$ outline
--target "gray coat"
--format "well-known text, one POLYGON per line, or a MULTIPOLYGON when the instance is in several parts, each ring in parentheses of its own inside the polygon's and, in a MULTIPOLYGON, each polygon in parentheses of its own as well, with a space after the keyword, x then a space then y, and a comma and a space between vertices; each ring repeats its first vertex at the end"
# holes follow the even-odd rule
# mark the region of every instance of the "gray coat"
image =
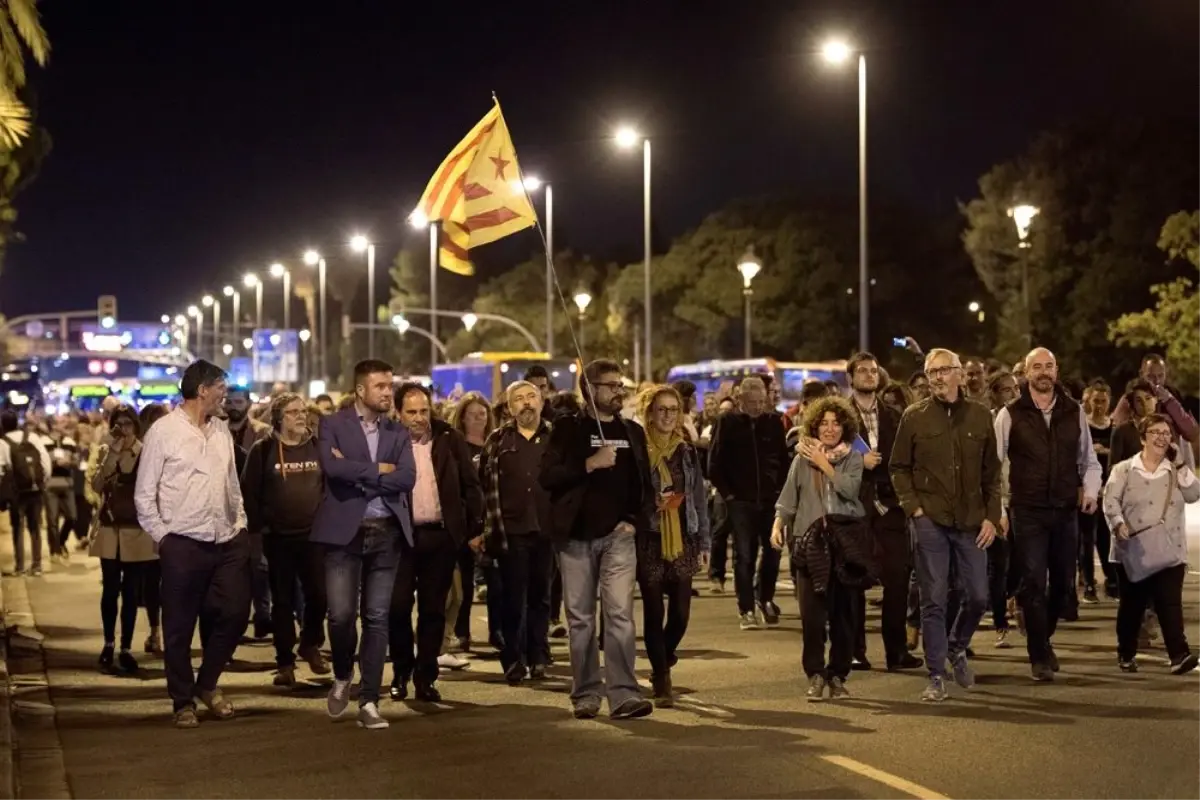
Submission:
MULTIPOLYGON (((1143 474, 1144 467, 1139 454, 1113 466, 1103 494, 1103 512, 1112 530, 1124 523, 1132 534, 1146 529, 1164 520, 1168 539, 1179 557, 1178 563, 1187 563, 1187 544, 1185 524, 1185 504, 1200 501, 1200 482, 1188 466, 1172 467, 1167 471, 1161 466, 1151 479, 1143 474), (1180 483, 1187 483, 1182 489, 1180 483)), ((1109 560, 1119 562, 1120 542, 1115 539, 1109 560)))
POLYGON ((866 515, 860 499, 860 491, 864 466, 862 454, 853 450, 833 466, 834 478, 828 478, 803 457, 797 454, 792 462, 783 488, 776 505, 776 514, 790 536, 800 536, 822 515, 833 514, 861 517, 866 515))

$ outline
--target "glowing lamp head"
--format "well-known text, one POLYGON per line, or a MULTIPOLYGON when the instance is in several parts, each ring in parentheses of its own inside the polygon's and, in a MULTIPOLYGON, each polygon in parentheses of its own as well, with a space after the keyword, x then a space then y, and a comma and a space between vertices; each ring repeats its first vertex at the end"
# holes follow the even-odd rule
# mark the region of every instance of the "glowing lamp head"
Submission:
POLYGON ((972 313, 978 313, 981 307, 978 302, 972 301, 968 306, 968 310, 972 313))
POLYGON ((823 59, 830 64, 838 65, 843 64, 849 60, 852 54, 852 49, 846 41, 841 39, 833 39, 826 42, 822 47, 821 51, 823 59))
POLYGON ((187 322, 186 317, 182 314, 177 314, 174 319, 175 326, 184 326, 187 322))
POLYGON ((461 319, 465 329, 470 332, 477 323, 478 322, 478 318, 476 314, 468 312, 462 315, 461 319))
POLYGON ((165 314, 161 316, 161 322, 165 325, 170 323, 170 316, 166 314, 165 314))
POLYGON ((578 309, 580 314, 584 313, 590 304, 593 298, 587 291, 580 291, 575 294, 573 299, 578 309))
POLYGON ((243 278, 243 285, 248 288, 253 288, 258 285, 258 277, 253 273, 248 273, 243 278))
POLYGON ((198 307, 194 305, 190 305, 187 310, 188 316, 194 318, 198 318, 202 315, 198 307))
POLYGON ((1032 205, 1026 204, 1021 204, 1007 210, 1008 216, 1013 219, 1017 229, 1019 239, 1023 242, 1028 236, 1033 219, 1040 213, 1040 209, 1032 205))
POLYGON ((359 234, 352 237, 349 244, 352 250, 356 252, 365 252, 368 248, 370 244, 369 240, 363 235, 359 234))
POLYGON ((743 278, 744 288, 749 289, 753 278, 761 271, 762 265, 761 259, 758 258, 754 252, 752 244, 740 259, 737 267, 743 278))
POLYGON ((253 340, 248 337, 243 339, 242 343, 245 350, 253 350, 253 340))
POLYGON ((270 275, 275 278, 280 278, 286 273, 286 269, 282 263, 276 262, 271 265, 269 269, 270 275))
POLYGON ((304 263, 309 266, 315 266, 319 263, 320 257, 317 251, 311 249, 304 251, 303 258, 304 263))
POLYGON ((222 352, 227 356, 231 356, 233 349, 233 345, 227 343, 222 346, 222 352))
POLYGON ((210 295, 207 294, 202 297, 201 303, 205 308, 212 307, 214 303, 214 298, 210 295))
POLYGON ((392 321, 393 326, 396 327, 400 334, 406 333, 409 329, 411 325, 410 322, 402 315, 398 314, 393 316, 392 321))
POLYGON ((221 292, 227 297, 231 297, 234 295, 235 291, 234 287, 230 285, 226 285, 221 292))
POLYGON ((307 329, 300 330, 298 335, 301 342, 307 343, 311 337, 311 332, 307 329))
POLYGON ((638 132, 633 128, 628 126, 622 126, 615 132, 614 139, 619 148, 629 149, 634 147, 640 142, 642 138, 638 132))
POLYGON ((536 192, 541 188, 542 182, 537 176, 526 176, 520 185, 521 188, 528 192, 536 192))
POLYGON ((407 218, 408 223, 413 229, 422 230, 428 228, 430 221, 427 215, 420 209, 414 209, 407 218))

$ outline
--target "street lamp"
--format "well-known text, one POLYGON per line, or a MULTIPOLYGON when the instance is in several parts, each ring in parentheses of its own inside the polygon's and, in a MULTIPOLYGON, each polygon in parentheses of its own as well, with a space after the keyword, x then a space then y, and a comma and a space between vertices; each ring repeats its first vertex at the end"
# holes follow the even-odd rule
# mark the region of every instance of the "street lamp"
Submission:
POLYGON ((254 288, 256 292, 256 310, 255 329, 261 329, 263 324, 263 285, 261 280, 253 273, 247 273, 243 279, 243 285, 248 288, 254 288))
POLYGON ((166 325, 170 323, 170 316, 164 313, 161 317, 162 324, 166 325))
POLYGON ((752 293, 751 283, 754 277, 761 271, 762 261, 755 255, 753 245, 749 245, 745 253, 739 260, 737 267, 743 278, 744 312, 744 358, 748 359, 752 358, 752 307, 751 303, 752 293))
POLYGON ((578 335, 579 349, 584 350, 585 340, 584 324, 586 317, 586 311, 593 298, 586 290, 580 290, 574 296, 574 301, 578 309, 580 322, 578 335))
POLYGON ((303 256, 304 263, 311 267, 316 267, 318 271, 319 314, 316 351, 317 355, 315 359, 320 377, 324 378, 326 374, 325 366, 326 352, 327 311, 326 304, 326 262, 315 249, 307 249, 303 256))
POLYGON ((187 315, 196 321, 196 339, 195 354, 199 357, 202 352, 203 315, 200 309, 195 305, 190 305, 187 309, 187 315))
POLYGON ((635 129, 624 125, 616 131, 614 138, 617 145, 623 149, 631 149, 641 140, 643 147, 643 196, 644 212, 643 227, 644 249, 644 332, 645 374, 648 379, 652 379, 653 374, 652 351, 652 311, 650 271, 651 267, 651 146, 649 138, 642 137, 635 129))
POLYGON ((477 323, 479 318, 476 314, 469 312, 462 315, 461 319, 465 329, 469 332, 473 330, 474 327, 477 323))
POLYGON ((545 347, 548 354, 553 355, 554 349, 553 322, 554 311, 553 242, 553 193, 551 184, 544 182, 536 176, 526 176, 514 188, 518 191, 524 190, 528 195, 545 188, 545 225, 546 247, 545 284, 545 347))
POLYGON ((253 339, 249 337, 245 337, 242 341, 243 348, 248 351, 253 350, 253 339))
MULTIPOLYGON (((867 215, 867 78, 865 54, 860 51, 858 55, 859 135, 859 286, 859 350, 869 351, 869 301, 867 215)), ((855 52, 843 39, 831 39, 824 44, 821 53, 826 62, 835 65, 845 64, 855 52)))
POLYGON ((231 298, 233 315, 232 324, 231 341, 234 342, 238 341, 240 330, 240 292, 231 285, 227 285, 223 287, 222 293, 227 297, 231 298))
POLYGON ((222 346, 222 352, 227 356, 231 356, 233 351, 233 345, 227 343, 222 346))
POLYGON ((290 329, 290 308, 291 292, 290 271, 282 263, 276 262, 271 265, 269 269, 271 276, 278 279, 282 279, 283 289, 283 326, 284 330, 290 329))
POLYGON ((408 320, 403 315, 397 314, 392 317, 392 325, 397 328, 398 332, 402 335, 406 333, 411 326, 408 320))
POLYGON ((1027 240, 1029 235, 1033 219, 1040 213, 1040 209, 1030 204, 1020 204, 1007 209, 1007 215, 1012 218, 1016 227, 1019 241, 1018 246, 1021 251, 1022 302, 1024 321, 1024 336, 1026 353, 1032 348, 1032 318, 1030 297, 1028 251, 1031 245, 1027 240))
MULTIPOLYGON (((375 245, 369 241, 365 235, 357 234, 350 239, 349 244, 352 250, 359 253, 366 252, 367 258, 368 286, 368 317, 367 322, 373 327, 368 327, 368 358, 374 358, 374 325, 376 321, 375 292, 375 245)), ((431 286, 431 297, 434 290, 431 286)))

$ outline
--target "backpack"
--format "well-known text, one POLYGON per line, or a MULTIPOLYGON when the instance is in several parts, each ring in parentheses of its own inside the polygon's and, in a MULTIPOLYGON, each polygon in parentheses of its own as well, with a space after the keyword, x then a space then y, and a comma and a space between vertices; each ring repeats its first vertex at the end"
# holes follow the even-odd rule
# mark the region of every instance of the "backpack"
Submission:
POLYGON ((39 493, 44 490, 46 477, 44 467, 39 450, 30 440, 28 431, 24 431, 21 441, 14 442, 10 440, 13 490, 17 496, 39 493))

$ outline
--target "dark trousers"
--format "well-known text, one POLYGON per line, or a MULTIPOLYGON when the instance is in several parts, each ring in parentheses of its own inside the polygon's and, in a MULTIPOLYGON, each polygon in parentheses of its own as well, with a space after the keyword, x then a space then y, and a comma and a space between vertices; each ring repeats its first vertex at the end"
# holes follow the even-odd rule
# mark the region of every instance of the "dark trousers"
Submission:
POLYGON ((773 602, 781 555, 770 543, 771 530, 774 518, 774 507, 770 504, 759 505, 747 502, 731 501, 727 504, 733 531, 735 551, 734 562, 735 586, 740 614, 754 611, 756 603, 764 604, 773 602), (761 550, 761 565, 758 557, 761 550), (757 578, 754 572, 758 565, 757 578))
POLYGON ((1007 618, 1007 600, 1009 596, 1010 544, 1007 539, 997 536, 989 547, 987 553, 988 589, 994 629, 998 631, 1010 629, 1007 618))
POLYGON ((668 565, 653 574, 639 562, 637 572, 643 607, 643 627, 642 631, 647 657, 651 664, 654 677, 666 676, 677 661, 676 651, 686 632, 690 619, 692 576, 681 577, 668 565))
POLYGON ((299 640, 300 649, 319 648, 325 641, 324 625, 327 606, 323 553, 320 547, 309 542, 306 534, 295 536, 266 534, 263 541, 271 587, 273 636, 277 667, 294 666, 297 641, 296 629, 299 582, 299 595, 303 597, 304 613, 299 640))
POLYGON ((803 637, 802 665, 808 678, 818 675, 828 678, 836 677, 845 680, 849 674, 854 636, 854 591, 842 586, 832 572, 825 593, 817 594, 810 578, 798 570, 795 575, 799 589, 803 637), (829 654, 826 660, 826 639, 829 643, 829 654))
POLYGON ((461 583, 461 589, 462 597, 457 616, 454 622, 454 635, 458 638, 470 639, 470 624, 475 592, 475 569, 476 565, 474 552, 465 544, 460 547, 457 560, 461 583))
POLYGON ((908 588, 906 614, 906 622, 907 626, 915 628, 920 628, 921 624, 921 610, 919 588, 919 584, 915 569, 910 576, 908 588))
POLYGON ((1021 571, 1018 598, 1025 615, 1027 649, 1031 664, 1048 663, 1050 642, 1070 596, 1074 598, 1074 580, 1078 554, 1077 513, 1075 508, 1052 509, 1014 506, 1011 511, 1015 566, 1021 571))
POLYGON ((28 528, 31 544, 33 569, 40 569, 42 556, 41 519, 43 504, 41 493, 31 493, 12 499, 9 509, 13 540, 15 564, 15 569, 22 572, 25 568, 25 552, 24 529, 28 528))
POLYGON ((431 686, 439 676, 437 660, 445 636, 446 605, 458 556, 458 545, 443 526, 415 526, 413 547, 403 541, 392 597, 389 624, 389 649, 395 677, 405 682, 411 676, 418 685, 431 686), (415 597, 417 616, 414 659, 414 634, 412 618, 415 597))
POLYGON ((356 622, 361 610, 362 622, 361 648, 358 652, 361 680, 358 704, 378 703, 388 640, 388 617, 403 536, 393 518, 361 526, 349 544, 343 546, 327 545, 323 546, 328 607, 329 638, 335 679, 347 682, 352 678, 356 649, 359 645, 356 622))
POLYGON ((728 557, 729 541, 732 528, 728 511, 728 505, 724 499, 715 493, 710 503, 711 534, 712 538, 710 553, 709 578, 723 583, 726 579, 726 566, 728 557))
POLYGON ((192 704, 197 693, 214 690, 225 666, 233 656, 248 617, 251 575, 249 534, 242 532, 231 540, 220 544, 199 541, 179 534, 169 534, 159 543, 159 559, 162 575, 162 608, 164 639, 164 663, 168 693, 176 710, 192 704), (193 674, 191 646, 198 619, 208 628, 199 674, 193 674))
POLYGON ((1180 565, 1163 570, 1137 582, 1131 582, 1122 566, 1114 565, 1119 582, 1119 601, 1116 626, 1119 658, 1124 661, 1132 661, 1137 652, 1139 633, 1147 608, 1152 604, 1159 621, 1164 645, 1173 664, 1191 652, 1186 638, 1182 602, 1182 591, 1187 565, 1180 565))
POLYGON ((158 629, 160 625, 160 617, 162 602, 161 596, 162 573, 159 560, 143 562, 142 575, 142 603, 145 607, 148 624, 153 629, 158 629))
MULTIPOLYGON (((554 552, 550 541, 539 534, 508 536, 508 550, 498 558, 501 581, 503 635, 505 643, 501 656, 501 667, 505 670, 518 663, 530 667, 547 663, 550 610, 550 586, 553 572, 554 552)), ((492 600, 489 588, 489 607, 492 600)))
MULTIPOLYGON (((909 589, 912 564, 909 540, 903 510, 894 509, 882 516, 872 512, 870 524, 880 564, 880 581, 883 592, 881 611, 881 633, 888 665, 898 663, 906 651, 906 623, 909 589)), ((855 639, 854 656, 865 660, 867 651, 865 630, 866 608, 865 591, 856 591, 853 598, 855 639)))
POLYGON ((45 503, 47 534, 48 544, 53 554, 61 553, 70 534, 75 528, 77 524, 76 498, 73 485, 61 488, 47 489, 44 497, 45 503))
POLYGON ((1095 589, 1095 556, 1099 556, 1106 587, 1111 590, 1116 587, 1118 580, 1114 564, 1110 563, 1111 536, 1107 521, 1102 511, 1098 510, 1092 514, 1084 514, 1081 510, 1078 515, 1078 525, 1080 545, 1079 552, 1079 569, 1085 588, 1095 589))
MULTIPOLYGON (((95 510, 87 500, 85 496, 76 494, 75 498, 76 512, 76 523, 73 531, 78 542, 85 542, 88 537, 95 510)), ((63 537, 60 545, 62 549, 66 548, 71 531, 68 531, 63 537)))
POLYGON ((102 591, 100 605, 104 642, 109 645, 115 642, 116 626, 119 611, 121 626, 120 646, 123 651, 131 649, 136 623, 140 583, 143 578, 143 564, 136 562, 123 562, 118 559, 101 559, 102 591))
MULTIPOLYGON (((505 600, 504 587, 500 568, 495 562, 482 566, 487 596, 488 633, 491 640, 503 633, 504 605, 505 600)), ((552 609, 552 586, 551 577, 557 573, 551 548, 551 571, 547 578, 547 630, 552 609)), ((549 646, 547 641, 547 652, 549 646)))
POLYGON ((554 560, 553 572, 551 586, 550 607, 551 619, 556 622, 561 621, 563 608, 563 590, 561 573, 558 566, 557 559, 554 560))

